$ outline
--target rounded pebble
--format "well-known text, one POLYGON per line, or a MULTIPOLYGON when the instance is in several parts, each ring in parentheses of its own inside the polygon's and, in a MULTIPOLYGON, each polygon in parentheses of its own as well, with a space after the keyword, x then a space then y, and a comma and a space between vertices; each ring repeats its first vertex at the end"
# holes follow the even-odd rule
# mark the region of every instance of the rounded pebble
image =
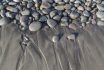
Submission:
POLYGON ((29 30, 32 31, 37 31, 41 28, 42 24, 39 22, 33 21, 35 22, 32 22, 29 26, 29 30))
POLYGON ((98 18, 104 18, 104 11, 98 11, 96 14, 98 18))
POLYGON ((70 17, 73 19, 75 19, 80 15, 76 12, 71 12, 70 17))
POLYGON ((75 40, 75 35, 73 34, 69 35, 66 37, 70 40, 75 40))
POLYGON ((59 37, 57 36, 53 36, 52 39, 53 42, 55 43, 59 41, 59 37))
POLYGON ((49 27, 54 28, 57 24, 57 22, 55 20, 51 19, 47 19, 47 23, 49 27))

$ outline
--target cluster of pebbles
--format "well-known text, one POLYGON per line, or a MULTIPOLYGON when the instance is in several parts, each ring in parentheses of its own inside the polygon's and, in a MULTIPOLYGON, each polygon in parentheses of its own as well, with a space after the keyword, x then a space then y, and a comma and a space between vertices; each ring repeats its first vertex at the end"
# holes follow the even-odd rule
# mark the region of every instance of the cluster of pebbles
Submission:
MULTIPOLYGON (((11 20, 14 23, 19 25, 21 29, 22 30, 29 29, 27 30, 33 31, 37 31, 44 27, 45 26, 47 26, 51 28, 55 28, 57 25, 60 26, 64 27, 68 27, 72 29, 76 30, 76 26, 83 27, 90 23, 91 24, 96 24, 100 26, 104 26, 104 1, 100 0, 2 0, 0 4, 0 24, 1 26, 6 24, 10 22, 11 20)), ((58 40, 58 38, 55 37, 53 38, 58 40)), ((74 39, 74 36, 71 35, 73 39, 74 39)), ((69 36, 68 38, 70 38, 69 36)))

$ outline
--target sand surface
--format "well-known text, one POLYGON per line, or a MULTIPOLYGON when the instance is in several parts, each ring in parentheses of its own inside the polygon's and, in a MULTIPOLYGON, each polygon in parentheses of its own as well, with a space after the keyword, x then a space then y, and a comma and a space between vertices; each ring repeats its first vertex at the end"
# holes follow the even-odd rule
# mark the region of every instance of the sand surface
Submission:
POLYGON ((66 36, 75 31, 72 31, 66 28, 61 28, 57 27, 56 30, 50 29, 51 28, 43 29, 37 32, 27 33, 28 36, 30 41, 27 46, 23 46, 19 43, 22 41, 21 35, 22 37, 22 33, 18 30, 16 26, 12 24, 7 24, 9 25, 3 26, 0 30, 0 70, 104 70, 104 27, 97 27, 99 26, 88 24, 85 28, 77 30, 78 34, 78 35, 75 41, 71 41, 66 38, 66 36), (62 34, 59 42, 57 43, 53 43, 51 39, 54 34, 58 32, 61 32, 62 34))

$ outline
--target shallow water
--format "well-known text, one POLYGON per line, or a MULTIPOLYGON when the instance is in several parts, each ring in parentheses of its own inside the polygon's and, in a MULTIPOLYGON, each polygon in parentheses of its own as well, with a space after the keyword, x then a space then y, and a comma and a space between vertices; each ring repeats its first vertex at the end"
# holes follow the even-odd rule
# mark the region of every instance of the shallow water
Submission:
POLYGON ((29 46, 23 46, 19 43, 22 41, 21 35, 22 37, 22 33, 18 30, 16 26, 12 24, 8 24, 0 29, 0 70, 104 70, 104 32, 104 27, 97 27, 99 26, 88 24, 85 28, 77 30, 78 34, 78 35, 75 41, 71 41, 66 38, 66 36, 74 32, 67 28, 63 28, 57 27, 56 30, 50 29, 51 28, 43 29, 37 32, 27 33, 28 36, 30 41, 28 45, 29 46), (57 43, 53 43, 51 39, 53 35, 61 32, 60 39, 61 40, 57 43))

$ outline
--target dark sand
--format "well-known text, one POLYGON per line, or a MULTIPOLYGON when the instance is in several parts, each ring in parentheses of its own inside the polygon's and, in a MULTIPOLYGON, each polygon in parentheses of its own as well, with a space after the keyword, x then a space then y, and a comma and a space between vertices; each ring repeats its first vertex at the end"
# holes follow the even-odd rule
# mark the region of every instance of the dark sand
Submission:
POLYGON ((22 34, 16 27, 15 25, 10 24, 5 26, 0 29, 0 70, 104 70, 104 27, 99 27, 95 25, 90 25, 92 24, 87 25, 84 29, 78 29, 77 32, 79 33, 75 41, 71 41, 66 38, 66 36, 72 32, 73 32, 66 28, 61 28, 57 27, 56 31, 55 31, 51 29, 43 29, 37 32, 30 33, 26 34, 29 36, 31 43, 30 41, 27 47, 25 47, 21 46, 20 43, 22 40, 21 36, 22 34), (62 34, 59 42, 57 43, 53 43, 51 40, 52 36, 57 32, 61 32, 62 34))

